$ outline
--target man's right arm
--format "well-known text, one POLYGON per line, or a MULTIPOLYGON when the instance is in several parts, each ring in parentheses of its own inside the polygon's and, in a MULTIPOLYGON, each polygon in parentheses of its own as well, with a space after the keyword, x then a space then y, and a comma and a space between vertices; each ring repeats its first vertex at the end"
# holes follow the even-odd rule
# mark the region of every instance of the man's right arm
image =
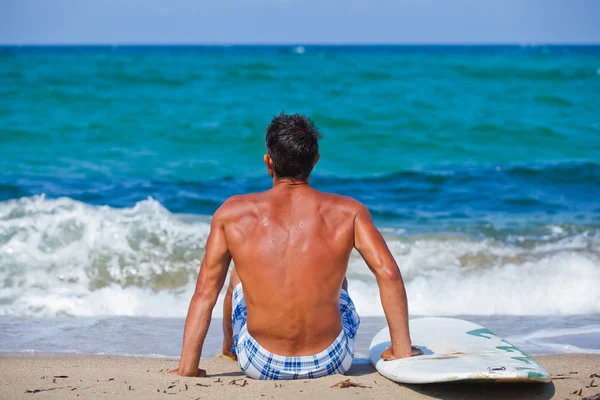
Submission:
POLYGON ((392 346, 381 355, 382 359, 396 359, 421 354, 420 350, 412 348, 408 324, 408 309, 406 293, 401 274, 394 258, 381 234, 374 225, 371 215, 364 205, 359 203, 354 222, 354 245, 376 278, 384 311, 389 328, 392 346))
POLYGON ((194 293, 191 300, 185 323, 181 356, 178 369, 169 372, 183 376, 206 376, 206 371, 198 369, 203 345, 210 325, 212 312, 220 292, 223 286, 231 259, 225 236, 225 232, 222 217, 228 213, 227 208, 224 204, 214 215, 211 222, 211 230, 207 239, 205 256, 202 261, 194 293))

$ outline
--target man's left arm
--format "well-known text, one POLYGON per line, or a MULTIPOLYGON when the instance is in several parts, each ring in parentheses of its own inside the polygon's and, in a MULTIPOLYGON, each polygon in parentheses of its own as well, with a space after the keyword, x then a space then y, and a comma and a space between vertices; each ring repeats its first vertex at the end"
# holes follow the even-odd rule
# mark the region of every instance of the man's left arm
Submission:
POLYGON ((206 376, 206 371, 198 369, 202 348, 210 325, 212 312, 225 281, 231 257, 227 246, 222 218, 224 212, 223 207, 212 216, 211 231, 207 240, 206 252, 201 265, 194 293, 191 300, 185 324, 182 351, 178 369, 169 372, 184 376, 206 376))

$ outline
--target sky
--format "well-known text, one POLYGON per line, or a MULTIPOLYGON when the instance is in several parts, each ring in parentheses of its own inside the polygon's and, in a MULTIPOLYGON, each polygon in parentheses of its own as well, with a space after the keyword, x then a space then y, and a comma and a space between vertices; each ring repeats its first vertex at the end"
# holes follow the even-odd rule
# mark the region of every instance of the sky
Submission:
POLYGON ((529 44, 600 43, 600 0, 328 0, 35 0, 0 0, 0 43, 5 44, 474 44, 529 44))

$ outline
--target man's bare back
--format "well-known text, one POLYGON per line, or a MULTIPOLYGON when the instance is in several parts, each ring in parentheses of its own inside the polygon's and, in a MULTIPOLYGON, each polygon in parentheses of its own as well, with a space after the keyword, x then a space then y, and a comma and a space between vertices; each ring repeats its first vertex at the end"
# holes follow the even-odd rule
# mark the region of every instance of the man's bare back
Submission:
POLYGON ((223 205, 222 216, 226 240, 235 265, 236 271, 243 285, 248 311, 248 331, 266 349, 274 353, 284 355, 310 355, 325 349, 339 335, 342 326, 338 305, 342 285, 346 272, 351 251, 354 245, 354 219, 358 213, 359 203, 349 198, 319 192, 306 185, 283 181, 267 192, 234 197, 223 205))
POLYGON ((354 356, 354 342, 359 320, 349 297, 341 292, 352 248, 358 250, 377 280, 381 300, 390 330, 391 347, 382 354, 383 359, 394 359, 419 354, 418 350, 412 348, 408 328, 408 313, 405 289, 398 266, 365 206, 350 198, 316 191, 309 186, 309 175, 319 159, 318 146, 319 132, 310 120, 297 114, 288 115, 282 114, 271 121, 266 134, 267 153, 263 158, 269 174, 273 179, 273 188, 265 192, 231 197, 213 215, 205 252, 186 320, 181 358, 179 368, 170 372, 190 376, 204 376, 206 372, 198 369, 202 347, 210 324, 212 311, 225 281, 231 260, 235 264, 225 302, 223 319, 224 337, 223 353, 234 357, 232 314, 244 314, 238 336, 247 333, 243 344, 237 343, 237 351, 244 351, 245 361, 239 364, 245 372, 261 379, 296 379, 301 376, 313 377, 347 371, 354 356), (244 288, 238 294, 243 300, 232 313, 232 291, 239 280, 244 288), (300 358, 313 355, 308 362, 300 358))

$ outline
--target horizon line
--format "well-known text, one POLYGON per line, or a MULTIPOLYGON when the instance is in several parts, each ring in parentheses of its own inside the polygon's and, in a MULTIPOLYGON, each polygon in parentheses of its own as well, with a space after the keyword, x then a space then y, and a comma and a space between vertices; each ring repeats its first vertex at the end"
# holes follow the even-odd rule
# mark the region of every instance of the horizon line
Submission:
POLYGON ((169 46, 178 47, 246 47, 254 46, 273 47, 295 46, 297 47, 312 46, 349 47, 400 46, 408 47, 423 46, 439 47, 444 46, 450 47, 473 46, 473 47, 494 46, 540 47, 547 46, 600 46, 600 42, 491 42, 487 43, 481 42, 453 42, 449 43, 439 42, 413 42, 381 43, 373 42, 355 43, 349 42, 345 43, 325 42, 296 42, 274 43, 265 42, 247 43, 226 43, 178 42, 167 43, 163 42, 127 42, 117 43, 101 42, 79 43, 61 42, 53 43, 28 43, 6 43, 0 42, 0 47, 109 47, 130 46, 135 47, 165 47, 169 46))

